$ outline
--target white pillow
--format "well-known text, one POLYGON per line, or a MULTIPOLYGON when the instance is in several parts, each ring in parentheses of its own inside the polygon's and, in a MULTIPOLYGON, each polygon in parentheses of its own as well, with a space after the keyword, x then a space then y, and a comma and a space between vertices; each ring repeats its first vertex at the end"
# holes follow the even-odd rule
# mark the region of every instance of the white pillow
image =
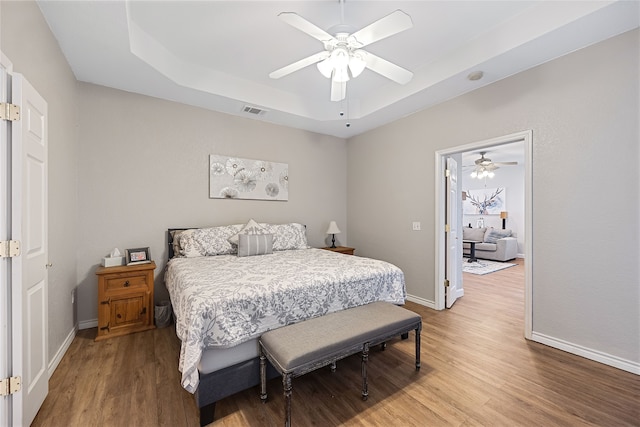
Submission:
POLYGON ((236 256, 241 257, 271 254, 273 245, 273 234, 239 234, 238 255, 236 256))
POLYGON ((485 233, 487 229, 485 228, 474 228, 464 227, 463 230, 463 239, 465 240, 484 241, 485 233))
POLYGON ((274 236, 273 250, 276 251, 300 249, 305 249, 309 248, 306 236, 306 228, 304 225, 297 223, 290 223, 286 224, 274 224, 268 225, 268 229, 274 236))
POLYGON ((186 257, 215 256, 215 255, 232 254, 236 252, 236 248, 231 245, 228 241, 229 237, 237 233, 242 225, 230 225, 208 228, 186 230, 179 235, 180 255, 186 257))
POLYGON ((252 219, 237 233, 228 238, 228 240, 231 244, 238 245, 239 243, 239 235, 244 234, 248 235, 251 234, 267 234, 269 231, 257 223, 252 219))

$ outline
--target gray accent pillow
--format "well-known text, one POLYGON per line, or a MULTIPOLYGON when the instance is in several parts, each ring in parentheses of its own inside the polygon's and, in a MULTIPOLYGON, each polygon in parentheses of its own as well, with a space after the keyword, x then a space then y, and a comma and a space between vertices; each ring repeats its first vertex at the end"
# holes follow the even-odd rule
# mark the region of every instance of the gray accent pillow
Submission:
POLYGON ((273 252, 273 234, 240 234, 238 242, 238 257, 252 256, 270 254, 273 252))
POLYGON ((485 233, 487 229, 483 227, 484 228, 474 228, 464 227, 463 230, 463 240, 471 240, 480 241, 480 242, 484 241, 485 233))
POLYGON ((497 243, 497 239, 498 240, 505 237, 510 237, 513 232, 509 229, 501 230, 503 229, 495 229, 491 228, 487 230, 484 239, 484 243, 497 243))

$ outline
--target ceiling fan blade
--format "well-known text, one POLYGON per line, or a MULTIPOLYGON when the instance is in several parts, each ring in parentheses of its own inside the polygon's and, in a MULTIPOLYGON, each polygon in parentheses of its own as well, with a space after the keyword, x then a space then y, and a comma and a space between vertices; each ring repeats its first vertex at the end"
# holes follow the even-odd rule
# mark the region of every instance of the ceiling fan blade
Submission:
POLYGON ((400 84, 406 84, 414 77, 412 72, 368 52, 366 52, 366 55, 363 55, 366 63, 366 67, 375 72, 400 84))
POLYGON ((270 73, 269 77, 273 79, 277 79, 299 70, 308 66, 316 63, 328 58, 330 52, 322 51, 281 68, 270 73))
POLYGON ((339 101, 343 100, 346 96, 346 82, 338 82, 333 79, 332 78, 331 87, 331 101, 339 101))
POLYGON ((278 16, 284 21, 290 25, 318 40, 324 43, 326 43, 335 38, 328 33, 294 12, 281 12, 278 16))
POLYGON ((494 164, 499 165, 518 165, 518 162, 516 161, 511 161, 509 162, 494 162, 494 164))
POLYGON ((411 16, 400 10, 396 10, 390 14, 374 22, 351 35, 358 43, 360 48, 385 38, 413 27, 411 16))

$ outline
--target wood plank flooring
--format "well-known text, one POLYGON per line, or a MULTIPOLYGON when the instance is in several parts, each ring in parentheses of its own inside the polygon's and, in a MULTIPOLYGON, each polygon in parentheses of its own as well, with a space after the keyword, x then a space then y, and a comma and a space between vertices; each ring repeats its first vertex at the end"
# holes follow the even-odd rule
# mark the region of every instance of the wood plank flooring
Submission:
MULTIPOLYGON (((524 269, 521 259, 518 266, 484 276, 464 275, 465 296, 457 301, 452 309, 438 312, 412 303, 405 305, 423 316, 421 371, 415 371, 413 334, 405 341, 391 341, 385 351, 372 350, 369 360, 369 399, 365 402, 360 399, 360 360, 357 355, 339 362, 337 373, 322 369, 293 380, 292 423, 301 426, 640 426, 640 377, 635 375, 523 339, 523 285, 524 269)), ((50 381, 50 392, 32 426, 198 426, 198 412, 192 396, 180 387, 178 366, 179 346, 173 327, 168 327, 94 343, 95 329, 80 331, 50 381)), ((269 401, 261 405, 257 387, 217 402, 215 426, 280 426, 283 422, 282 383, 276 378, 268 383, 269 401)))

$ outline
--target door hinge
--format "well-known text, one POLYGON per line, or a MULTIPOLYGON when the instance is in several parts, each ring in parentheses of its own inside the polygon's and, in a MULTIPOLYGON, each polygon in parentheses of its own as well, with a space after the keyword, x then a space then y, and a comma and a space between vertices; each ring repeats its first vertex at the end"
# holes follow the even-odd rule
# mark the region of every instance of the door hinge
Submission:
POLYGON ((449 177, 451 173, 449 169, 445 169, 445 177, 449 177))
POLYGON ((445 224, 445 232, 450 232, 450 226, 449 224, 445 224))
POLYGON ((10 257, 15 257, 20 255, 20 241, 8 240, 6 241, 0 241, 0 258, 7 257, 12 258, 10 257))
POLYGON ((16 121, 20 120, 20 108, 18 105, 7 103, 0 103, 0 119, 10 121, 16 121))
POLYGON ((450 285, 450 283, 448 279, 445 279, 444 281, 444 285, 445 287, 449 287, 450 285))
POLYGON ((21 377, 11 377, 0 380, 0 396, 7 396, 19 392, 21 389, 21 377))

